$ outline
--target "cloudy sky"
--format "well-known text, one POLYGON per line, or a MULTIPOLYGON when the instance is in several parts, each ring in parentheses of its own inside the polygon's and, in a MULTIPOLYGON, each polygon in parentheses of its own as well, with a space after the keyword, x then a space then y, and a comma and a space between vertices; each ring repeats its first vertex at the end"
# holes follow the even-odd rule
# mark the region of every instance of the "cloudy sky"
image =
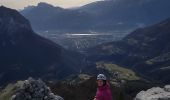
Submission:
POLYGON ((37 5, 37 3, 42 2, 46 2, 55 6, 58 6, 66 8, 81 6, 87 4, 91 2, 98 1, 100 0, 0 0, 0 5, 3 5, 11 8, 18 9, 22 9, 27 6, 30 5, 37 5))

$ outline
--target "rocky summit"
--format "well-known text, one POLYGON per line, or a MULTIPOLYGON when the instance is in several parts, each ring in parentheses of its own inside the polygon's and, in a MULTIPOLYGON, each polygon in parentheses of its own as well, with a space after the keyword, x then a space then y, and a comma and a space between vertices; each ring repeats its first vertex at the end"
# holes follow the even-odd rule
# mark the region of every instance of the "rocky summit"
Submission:
POLYGON ((46 86, 46 85, 41 79, 37 80, 32 79, 34 78, 28 78, 30 79, 26 80, 21 84, 17 86, 16 87, 16 92, 11 98, 11 100, 65 100, 62 97, 55 95, 51 92, 50 88, 46 86))
POLYGON ((148 91, 143 91, 139 92, 134 100, 170 100, 170 85, 167 85, 163 88, 157 87, 153 87, 153 88, 146 90, 148 91))

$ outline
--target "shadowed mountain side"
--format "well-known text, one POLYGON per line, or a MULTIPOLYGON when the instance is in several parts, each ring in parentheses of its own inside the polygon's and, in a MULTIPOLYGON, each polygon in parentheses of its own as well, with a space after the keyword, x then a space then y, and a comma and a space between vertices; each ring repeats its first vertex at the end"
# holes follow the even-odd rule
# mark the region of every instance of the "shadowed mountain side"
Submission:
POLYGON ((57 80, 64 78, 69 75, 74 73, 74 74, 78 72, 79 70, 80 56, 81 58, 80 54, 70 51, 64 49, 60 46, 34 33, 32 30, 28 20, 26 19, 16 11, 2 6, 0 8, 0 70, 0 84, 8 82, 13 80, 26 78, 30 76, 37 77, 39 77, 49 79, 51 78, 57 80))

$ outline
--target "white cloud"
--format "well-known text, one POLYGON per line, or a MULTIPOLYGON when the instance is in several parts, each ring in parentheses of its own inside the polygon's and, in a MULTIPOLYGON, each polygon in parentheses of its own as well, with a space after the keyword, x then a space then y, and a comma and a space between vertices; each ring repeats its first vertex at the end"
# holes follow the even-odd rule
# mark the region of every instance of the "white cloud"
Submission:
POLYGON ((29 5, 37 5, 37 3, 42 2, 46 2, 55 6, 60 6, 66 8, 79 6, 83 6, 82 5, 90 3, 91 2, 98 1, 100 0, 0 0, 0 5, 2 5, 12 8, 17 9, 21 9, 29 5))

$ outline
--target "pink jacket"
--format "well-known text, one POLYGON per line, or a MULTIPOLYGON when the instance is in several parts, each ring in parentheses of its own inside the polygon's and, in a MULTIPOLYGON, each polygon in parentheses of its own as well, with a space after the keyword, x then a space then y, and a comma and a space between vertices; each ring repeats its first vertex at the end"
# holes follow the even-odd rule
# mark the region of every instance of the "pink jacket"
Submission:
POLYGON ((96 100, 112 100, 112 97, 109 84, 108 84, 104 86, 102 86, 97 88, 96 97, 95 95, 96 100))

